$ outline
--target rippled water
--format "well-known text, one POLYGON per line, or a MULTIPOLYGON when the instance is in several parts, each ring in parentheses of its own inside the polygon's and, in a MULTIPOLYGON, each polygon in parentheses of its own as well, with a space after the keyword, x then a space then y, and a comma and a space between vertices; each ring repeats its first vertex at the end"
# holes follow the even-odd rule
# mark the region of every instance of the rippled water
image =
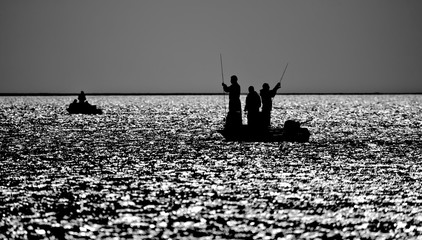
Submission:
POLYGON ((141 239, 292 239, 340 238, 383 239, 397 238, 416 239, 422 232, 422 176, 421 155, 422 95, 313 95, 307 96, 276 96, 272 122, 274 126, 280 126, 286 119, 313 120, 306 125, 312 134, 309 143, 249 143, 227 142, 215 131, 222 126, 225 109, 223 96, 88 96, 88 100, 104 110, 104 115, 68 115, 64 108, 74 99, 70 97, 0 97, 0 239, 96 239, 100 238, 141 239))

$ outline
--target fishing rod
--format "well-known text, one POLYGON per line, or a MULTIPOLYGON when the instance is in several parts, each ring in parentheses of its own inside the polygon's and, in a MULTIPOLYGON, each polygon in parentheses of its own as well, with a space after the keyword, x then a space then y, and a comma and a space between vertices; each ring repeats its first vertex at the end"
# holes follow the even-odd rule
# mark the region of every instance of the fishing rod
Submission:
MULTIPOLYGON (((224 75, 223 66, 222 55, 220 52, 220 62, 221 70, 222 82, 224 85, 224 75)), ((224 98, 225 114, 227 113, 226 98, 225 90, 224 92, 223 90, 224 98)))
POLYGON ((282 75, 279 82, 278 83, 280 86, 281 84, 281 82, 284 76, 288 66, 288 62, 285 67, 282 75))
POLYGON ((221 69, 222 83, 224 83, 224 79, 223 68, 222 55, 220 52, 220 63, 221 69))
POLYGON ((285 73, 288 66, 288 63, 287 63, 282 75, 279 82, 281 85, 281 82, 283 78, 285 73))

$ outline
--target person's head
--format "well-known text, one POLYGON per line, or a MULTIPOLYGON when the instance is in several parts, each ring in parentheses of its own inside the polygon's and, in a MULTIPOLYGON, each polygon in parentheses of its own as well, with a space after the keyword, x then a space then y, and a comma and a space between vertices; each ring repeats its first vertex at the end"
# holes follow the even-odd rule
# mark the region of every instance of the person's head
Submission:
POLYGON ((81 91, 81 94, 84 94, 84 91, 81 91))
POLYGON ((249 89, 249 93, 253 93, 255 91, 253 86, 249 86, 248 91, 249 89))
POLYGON ((73 103, 77 103, 77 101, 78 100, 74 99, 73 103))
POLYGON ((237 83, 238 79, 236 75, 232 75, 231 78, 231 82, 232 84, 237 83))
POLYGON ((264 83, 262 86, 263 90, 269 90, 269 88, 270 88, 268 83, 264 83))

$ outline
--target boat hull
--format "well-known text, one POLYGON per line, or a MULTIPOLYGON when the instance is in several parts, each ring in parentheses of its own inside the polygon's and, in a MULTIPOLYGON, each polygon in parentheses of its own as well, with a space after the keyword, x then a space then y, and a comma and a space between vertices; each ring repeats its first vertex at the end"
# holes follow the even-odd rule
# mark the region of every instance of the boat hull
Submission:
POLYGON ((287 131, 283 128, 256 129, 249 128, 248 126, 242 126, 237 128, 223 129, 217 131, 224 137, 226 141, 232 141, 255 142, 281 142, 285 141, 290 142, 308 142, 310 135, 309 130, 305 128, 300 128, 294 131, 287 131))
POLYGON ((80 104, 76 105, 77 106, 67 108, 67 111, 71 114, 101 114, 103 113, 101 109, 99 109, 94 105, 78 105, 80 104))

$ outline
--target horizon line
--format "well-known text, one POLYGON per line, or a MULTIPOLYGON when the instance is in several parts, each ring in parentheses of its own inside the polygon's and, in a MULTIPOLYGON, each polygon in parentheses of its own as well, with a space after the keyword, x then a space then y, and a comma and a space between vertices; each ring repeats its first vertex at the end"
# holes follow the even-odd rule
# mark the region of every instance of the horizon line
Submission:
MULTIPOLYGON (((349 92, 351 93, 343 92, 313 92, 315 93, 309 92, 311 93, 277 93, 277 95, 417 95, 422 94, 422 92, 349 92)), ((225 95, 229 93, 203 93, 199 92, 191 93, 172 92, 162 93, 115 93, 111 92, 99 93, 90 93, 85 92, 85 95, 106 96, 113 96, 111 95, 120 96, 128 96, 132 95, 135 96, 148 96, 171 95, 225 95)), ((0 93, 0 96, 70 96, 79 95, 79 93, 58 93, 40 92, 38 93, 0 93)), ((241 93, 241 95, 247 95, 247 93, 241 93)))

